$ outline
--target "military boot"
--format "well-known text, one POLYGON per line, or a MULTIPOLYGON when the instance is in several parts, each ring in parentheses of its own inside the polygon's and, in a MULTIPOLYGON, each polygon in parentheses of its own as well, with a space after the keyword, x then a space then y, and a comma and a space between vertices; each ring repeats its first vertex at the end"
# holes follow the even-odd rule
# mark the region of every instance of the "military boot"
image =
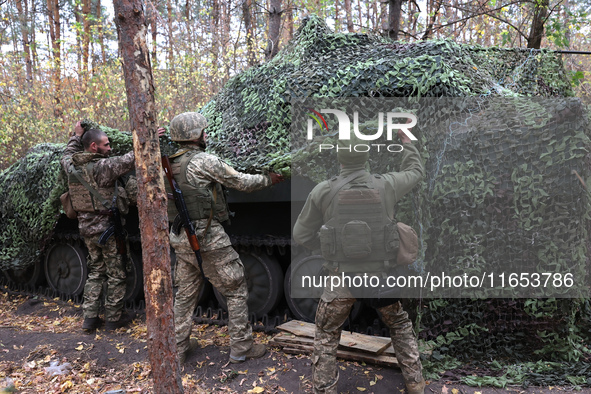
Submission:
POLYGON ((407 382, 406 385, 408 394, 424 394, 425 384, 425 383, 424 379, 419 382, 407 382))
POLYGON ((134 316, 131 315, 125 311, 121 314, 119 320, 115 321, 107 321, 105 325, 105 330, 108 331, 112 331, 122 327, 126 326, 133 321, 134 316))
POLYGON ((189 346, 184 352, 180 352, 179 355, 179 359, 181 366, 186 360, 187 356, 194 352, 195 350, 199 348, 199 344, 197 339, 190 339, 189 346))
POLYGON ((83 322, 82 327, 83 330, 90 331, 95 330, 101 327, 103 323, 103 320, 99 317, 94 317, 92 318, 84 318, 83 322))
POLYGON ((253 359, 262 357, 266 352, 267 350, 266 346, 263 344, 254 344, 251 348, 245 355, 240 358, 235 358, 231 355, 229 361, 234 364, 241 363, 249 359, 253 359))

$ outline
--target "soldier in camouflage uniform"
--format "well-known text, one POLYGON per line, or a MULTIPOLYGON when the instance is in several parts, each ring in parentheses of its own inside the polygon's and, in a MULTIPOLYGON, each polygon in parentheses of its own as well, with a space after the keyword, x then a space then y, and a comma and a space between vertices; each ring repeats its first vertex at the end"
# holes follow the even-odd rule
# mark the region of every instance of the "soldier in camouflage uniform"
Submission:
MULTIPOLYGON (((109 158, 111 151, 108 137, 103 131, 96 129, 85 131, 78 122, 65 150, 61 163, 69 178, 69 188, 73 207, 78 213, 79 230, 88 249, 89 255, 87 259, 88 275, 84 290, 84 319, 82 327, 85 331, 99 328, 103 322, 99 316, 100 297, 103 286, 106 282, 107 287, 105 301, 105 330, 112 330, 124 326, 131 321, 131 317, 123 311, 124 307, 123 299, 126 291, 126 273, 117 250, 115 236, 111 236, 105 245, 98 245, 99 236, 111 226, 107 208, 100 204, 82 183, 73 181, 73 168, 90 185, 102 195, 105 200, 111 202, 115 191, 116 180, 134 168, 134 153, 130 152, 122 156, 109 158)), ((122 191, 117 198, 125 198, 122 191)))
MULTIPOLYGON (((348 288, 342 287, 331 289, 326 286, 320 299, 315 318, 315 332, 313 362, 313 381, 315 393, 337 393, 338 371, 336 363, 337 348, 341 337, 342 326, 349 315, 351 309, 356 300, 348 288)), ((425 386, 419 354, 417 340, 411 322, 398 300, 381 300, 377 307, 383 321, 390 329, 393 346, 405 380, 408 392, 414 394, 423 394, 425 386)), ((331 193, 330 180, 319 184, 312 190, 294 226, 293 235, 295 241, 312 250, 320 250, 319 229, 330 219, 329 214, 336 198, 325 202, 331 193)), ((424 174, 424 170, 419 153, 405 134, 399 131, 398 136, 403 144, 403 157, 400 172, 393 172, 381 175, 386 181, 385 198, 386 215, 392 220, 394 219, 394 205, 420 181, 424 174)), ((370 153, 350 152, 346 150, 337 150, 337 156, 341 166, 341 177, 346 177, 356 172, 360 174, 348 182, 362 183, 371 182, 372 175, 364 168, 370 153)), ((330 275, 341 276, 342 272, 350 272, 345 269, 346 262, 341 263, 327 263, 325 268, 330 275)))
MULTIPOLYGON (((248 292, 243 265, 222 225, 229 215, 222 186, 246 192, 254 191, 284 180, 280 175, 273 173, 266 175, 251 175, 238 172, 214 155, 205 152, 205 135, 204 130, 207 126, 207 120, 199 113, 190 112, 177 115, 170 124, 171 140, 182 143, 179 151, 169 157, 174 178, 180 186, 201 247, 204 274, 215 288, 227 299, 228 317, 228 327, 230 338, 230 362, 238 363, 250 358, 257 358, 265 355, 266 347, 261 344, 253 344, 252 329, 248 320, 248 308, 247 304, 248 292)), ((204 278, 199 267, 195 254, 190 245, 185 231, 181 230, 176 234, 171 230, 170 242, 176 253, 177 263, 175 271, 175 282, 178 287, 174 307, 177 348, 181 365, 185 360, 187 355, 196 348, 197 340, 190 340, 193 313, 198 302, 198 297, 204 284, 204 278)), ((173 221, 178 212, 171 198, 168 204, 169 221, 173 221)))

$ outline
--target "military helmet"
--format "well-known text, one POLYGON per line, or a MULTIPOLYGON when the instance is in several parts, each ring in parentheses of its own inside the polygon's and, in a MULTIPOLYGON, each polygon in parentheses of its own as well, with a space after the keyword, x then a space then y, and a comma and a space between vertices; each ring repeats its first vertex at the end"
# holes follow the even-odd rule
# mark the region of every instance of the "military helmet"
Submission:
POLYGON ((199 139, 202 135, 203 131, 208 125, 206 118, 202 114, 195 112, 185 112, 174 117, 170 124, 170 132, 171 140, 179 142, 186 141, 191 141, 199 139))

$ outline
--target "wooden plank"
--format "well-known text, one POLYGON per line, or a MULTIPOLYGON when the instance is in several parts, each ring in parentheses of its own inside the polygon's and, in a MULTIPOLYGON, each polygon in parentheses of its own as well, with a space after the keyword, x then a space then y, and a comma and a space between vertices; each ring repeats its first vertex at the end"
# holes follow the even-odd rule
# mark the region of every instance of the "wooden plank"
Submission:
MULTIPOLYGON (((337 353, 337 357, 345 360, 362 362, 393 367, 399 367, 396 357, 381 355, 373 355, 368 353, 364 353, 352 351, 338 350, 337 353)), ((283 352, 291 354, 300 354, 304 353, 309 354, 313 353, 313 348, 308 346, 295 344, 292 346, 283 348, 283 352)))
MULTIPOLYGON (((341 336, 340 345, 344 347, 360 350, 375 354, 380 354, 391 346, 391 339, 387 337, 371 336, 357 333, 343 332, 341 336)), ((298 336, 305 337, 314 338, 315 326, 314 324, 296 320, 292 320, 277 327, 279 329, 293 334, 298 336)))
MULTIPOLYGON (((313 346, 314 339, 310 338, 295 336, 292 334, 280 333, 270 340, 269 344, 276 346, 285 347, 291 346, 292 344, 296 344, 313 346)), ((391 345, 381 354, 387 356, 395 357, 395 354, 392 345, 391 345)), ((339 345, 339 349, 345 351, 352 349, 339 345)), ((373 353, 367 353, 370 354, 375 354, 373 353)))

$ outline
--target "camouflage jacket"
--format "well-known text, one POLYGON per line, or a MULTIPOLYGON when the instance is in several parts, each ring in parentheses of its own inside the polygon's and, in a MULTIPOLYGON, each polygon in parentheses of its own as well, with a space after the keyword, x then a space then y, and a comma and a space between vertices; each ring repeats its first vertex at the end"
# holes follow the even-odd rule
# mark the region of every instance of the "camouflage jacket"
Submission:
MULTIPOLYGON (((320 249, 318 234, 319 228, 331 218, 326 217, 330 209, 324 211, 325 201, 331 190, 328 180, 317 185, 311 192, 294 226, 293 237, 296 242, 312 250, 320 249)), ((388 218, 394 219, 394 205, 420 181, 424 175, 424 168, 417 148, 413 144, 408 143, 403 145, 401 168, 400 172, 392 172, 381 174, 386 182, 386 194, 385 198, 388 218)), ((347 176, 365 167, 363 165, 356 167, 346 166, 341 169, 341 176, 347 176)), ((370 180, 371 174, 367 172, 355 182, 364 183, 370 180)))
MULTIPOLYGON (((216 156, 205 152, 194 156, 187 166, 187 181, 195 187, 207 188, 211 188, 214 183, 218 183, 226 187, 245 192, 249 192, 261 189, 267 186, 271 185, 271 178, 267 175, 254 175, 242 173, 237 171, 219 158, 216 156)), ((203 251, 214 250, 223 247, 232 245, 227 234, 226 234, 222 225, 214 218, 207 233, 203 235, 208 219, 202 219, 194 221, 195 228, 203 251)), ((170 239, 173 247, 187 239, 183 231, 177 236, 171 233, 170 239)), ((188 144, 184 144, 181 150, 192 149, 203 152, 203 148, 196 145, 188 144)))
MULTIPOLYGON (((134 169, 134 155, 133 151, 121 156, 96 158, 96 154, 83 151, 80 137, 72 136, 69 141, 61 161, 62 168, 67 172, 70 164, 79 165, 92 161, 96 162, 93 168, 93 179, 100 188, 114 187, 116 179, 134 169)), ((80 234, 84 237, 88 237, 102 233, 108 228, 110 219, 107 215, 103 215, 91 212, 78 212, 78 218, 80 234)))

